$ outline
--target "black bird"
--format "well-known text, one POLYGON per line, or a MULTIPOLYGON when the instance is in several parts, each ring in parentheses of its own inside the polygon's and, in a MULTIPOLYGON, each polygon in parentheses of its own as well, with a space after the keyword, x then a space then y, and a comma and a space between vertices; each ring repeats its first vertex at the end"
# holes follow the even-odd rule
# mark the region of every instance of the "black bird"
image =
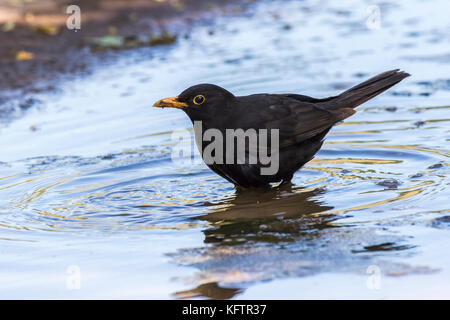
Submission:
POLYGON ((363 82, 336 96, 320 99, 298 94, 256 94, 245 96, 236 96, 221 87, 211 84, 199 84, 185 90, 179 96, 160 100, 153 105, 157 107, 169 107, 182 109, 189 117, 195 126, 196 121, 201 121, 201 131, 195 130, 196 141, 205 162, 213 171, 237 186, 245 188, 266 186, 273 182, 289 183, 295 172, 312 159, 322 145, 324 137, 334 125, 355 113, 354 108, 383 92, 410 75, 397 69, 382 73, 363 82), (228 129, 257 130, 265 129, 271 132, 276 128, 278 133, 278 145, 276 150, 270 148, 275 145, 275 139, 266 145, 259 144, 262 136, 258 136, 258 143, 252 142, 248 136, 235 136, 239 139, 245 139, 245 162, 239 162, 236 157, 237 141, 233 139, 233 150, 227 149, 226 139, 210 138, 211 142, 204 136, 208 129, 215 129, 214 133, 221 133, 225 137, 228 129), (263 151, 269 156, 279 161, 276 172, 262 174, 261 168, 267 168, 267 163, 258 158, 256 163, 249 160, 251 155, 263 151), (211 156, 215 157, 213 162, 205 160, 205 153, 209 145, 214 141, 223 147, 223 154, 219 154, 217 148, 211 152, 211 156), (231 161, 226 156, 233 153, 231 161))

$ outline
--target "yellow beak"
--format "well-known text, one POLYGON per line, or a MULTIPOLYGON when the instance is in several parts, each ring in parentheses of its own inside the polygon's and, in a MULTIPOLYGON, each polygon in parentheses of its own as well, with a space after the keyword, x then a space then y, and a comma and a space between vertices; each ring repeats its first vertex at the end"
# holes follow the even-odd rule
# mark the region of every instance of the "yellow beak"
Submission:
POLYGON ((177 108, 181 109, 189 106, 188 105, 188 104, 178 101, 178 97, 169 97, 171 98, 166 98, 158 101, 152 106, 162 108, 166 107, 173 108, 177 108))

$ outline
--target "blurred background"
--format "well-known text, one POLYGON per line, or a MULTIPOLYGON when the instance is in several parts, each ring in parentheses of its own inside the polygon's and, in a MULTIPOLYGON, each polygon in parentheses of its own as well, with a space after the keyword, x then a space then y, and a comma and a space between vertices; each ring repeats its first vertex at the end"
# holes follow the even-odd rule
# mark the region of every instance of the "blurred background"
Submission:
POLYGON ((450 298, 450 261, 446 248, 450 245, 449 178, 450 21, 448 1, 391 1, 261 0, 205 1, 161 0, 37 1, 1 0, 0 5, 0 257, 0 298, 114 298, 213 299, 450 298), (198 83, 216 83, 237 95, 290 92, 319 97, 334 95, 380 72, 400 68, 412 76, 357 109, 356 114, 331 130, 318 156, 296 173, 291 186, 264 192, 239 192, 199 161, 189 120, 181 111, 152 108, 154 102, 198 83), (174 152, 181 145, 192 152, 174 162, 174 152))

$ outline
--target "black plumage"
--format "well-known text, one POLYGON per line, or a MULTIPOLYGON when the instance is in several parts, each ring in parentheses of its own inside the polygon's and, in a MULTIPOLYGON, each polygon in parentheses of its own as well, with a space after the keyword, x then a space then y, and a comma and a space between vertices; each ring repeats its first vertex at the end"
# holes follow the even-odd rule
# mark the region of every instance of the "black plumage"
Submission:
MULTIPOLYGON (((248 188, 265 186, 273 182, 289 182, 296 171, 313 158, 322 145, 324 137, 334 125, 355 113, 354 108, 374 97, 396 84, 410 75, 397 69, 382 73, 363 82, 336 96, 320 99, 297 94, 257 94, 246 96, 235 96, 228 91, 218 86, 210 84, 202 84, 193 86, 185 90, 177 97, 169 98, 158 101, 154 106, 159 107, 173 107, 182 109, 188 115, 192 122, 201 121, 202 127, 202 134, 209 129, 216 129, 225 136, 227 129, 265 129, 269 132, 274 129, 278 129, 279 137, 278 155, 279 159, 279 167, 276 173, 268 175, 261 174, 261 168, 268 165, 259 162, 255 163, 227 163, 225 141, 223 141, 224 149, 223 160, 207 164, 213 171, 237 186, 248 188)), ((198 145, 202 154, 210 141, 205 141, 196 133, 196 139, 201 142, 198 145)), ((252 150, 261 151, 261 146, 247 143, 245 149, 247 156, 252 150)), ((266 147, 270 150, 270 144, 266 147)))

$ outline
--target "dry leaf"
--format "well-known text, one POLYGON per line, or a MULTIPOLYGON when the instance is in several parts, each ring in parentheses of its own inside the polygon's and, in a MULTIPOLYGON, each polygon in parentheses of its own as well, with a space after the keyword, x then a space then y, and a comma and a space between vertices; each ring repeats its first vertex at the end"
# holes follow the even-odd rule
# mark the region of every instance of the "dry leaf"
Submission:
POLYGON ((30 60, 34 59, 34 55, 33 53, 22 50, 18 50, 15 55, 15 59, 19 61, 26 60, 30 60))
POLYGON ((9 32, 13 30, 14 30, 15 26, 15 23, 13 22, 7 22, 3 24, 1 28, 3 32, 9 32))
POLYGON ((58 26, 50 25, 42 25, 34 27, 35 32, 42 34, 48 35, 52 35, 53 36, 58 34, 60 29, 59 28, 58 26))

